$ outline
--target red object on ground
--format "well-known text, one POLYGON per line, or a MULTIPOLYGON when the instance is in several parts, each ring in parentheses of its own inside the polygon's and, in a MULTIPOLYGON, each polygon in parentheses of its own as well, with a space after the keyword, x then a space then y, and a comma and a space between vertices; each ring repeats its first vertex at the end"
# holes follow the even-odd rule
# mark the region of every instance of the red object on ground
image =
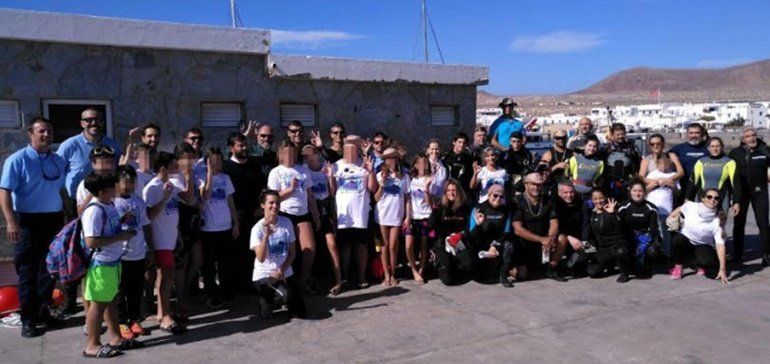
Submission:
POLYGON ((66 298, 64 294, 60 289, 56 288, 55 288, 52 295, 52 302, 54 306, 59 306, 63 304, 65 302, 66 298))
POLYGON ((0 315, 8 314, 16 311, 19 309, 19 305, 18 290, 16 286, 5 286, 0 288, 0 315))

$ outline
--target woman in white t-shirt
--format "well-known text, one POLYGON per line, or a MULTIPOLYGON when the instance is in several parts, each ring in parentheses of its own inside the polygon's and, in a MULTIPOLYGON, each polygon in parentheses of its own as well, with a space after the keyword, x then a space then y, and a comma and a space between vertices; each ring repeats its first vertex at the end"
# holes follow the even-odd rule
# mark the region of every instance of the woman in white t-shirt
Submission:
POLYGON ((270 317, 274 307, 286 303, 290 314, 301 318, 305 316, 305 304, 292 269, 292 264, 296 255, 296 241, 294 227, 290 218, 279 215, 281 200, 278 192, 271 190, 264 190, 260 197, 260 203, 265 216, 255 224, 251 231, 250 247, 256 254, 252 279, 254 287, 259 297, 260 309, 260 317, 266 319, 270 317))
POLYGON ((419 285, 424 283, 424 271, 427 261, 428 238, 432 236, 432 230, 429 223, 429 219, 432 212, 433 199, 430 192, 433 184, 434 178, 431 173, 430 163, 428 157, 421 153, 414 157, 410 170, 411 175, 409 189, 410 200, 411 204, 410 215, 411 224, 405 231, 406 256, 415 281, 419 285), (414 245, 416 239, 420 244, 420 265, 418 270, 416 264, 416 259, 414 251, 414 245))
POLYGON ((430 192, 434 206, 435 207, 438 205, 443 195, 443 191, 448 179, 447 170, 441 158, 441 147, 439 139, 431 139, 428 143, 426 154, 429 160, 431 173, 434 182, 431 185, 430 192))
POLYGON ((680 280, 682 277, 684 263, 691 263, 697 270, 696 275, 713 277, 720 280, 724 283, 729 283, 726 271, 726 253, 723 226, 723 221, 720 217, 718 208, 721 201, 719 191, 710 187, 705 191, 702 199, 699 203, 688 201, 673 211, 668 218, 667 225, 675 225, 681 215, 682 220, 679 232, 672 234, 672 259, 675 265, 671 270, 671 279, 680 280), (718 272, 714 269, 718 267, 718 272))
POLYGON ((381 260, 383 265, 384 275, 383 286, 393 286, 399 284, 395 278, 395 268, 398 258, 398 251, 399 233, 401 229, 406 230, 410 224, 411 206, 409 192, 410 180, 409 176, 403 173, 399 165, 399 152, 394 148, 387 148, 382 155, 383 162, 377 176, 378 188, 375 194, 376 206, 375 218, 380 227, 384 246, 381 251, 381 260))
POLYGON ((285 140, 278 148, 279 165, 270 171, 267 182, 267 187, 272 190, 277 191, 281 199, 280 211, 282 215, 288 217, 295 227, 301 249, 302 257, 300 276, 302 289, 308 293, 314 294, 310 280, 310 275, 315 255, 315 243, 313 225, 320 226, 320 221, 308 171, 303 165, 296 165, 297 150, 294 144, 285 140))
POLYGON ((480 204, 486 201, 488 197, 488 191, 491 186, 496 185, 501 185, 505 190, 509 176, 506 171, 506 170, 497 166, 498 156, 497 150, 491 147, 489 147, 484 150, 484 159, 485 165, 482 167, 474 162, 474 174, 470 182, 471 189, 480 188, 478 204, 480 204))
POLYGON ((234 239, 238 237, 240 231, 238 214, 234 204, 233 196, 235 189, 229 176, 221 172, 223 155, 219 148, 210 148, 205 154, 205 172, 203 167, 199 167, 201 171, 197 183, 202 201, 200 234, 203 251, 203 263, 201 269, 208 306, 215 308, 221 306, 221 301, 233 302, 235 294, 236 276, 234 260, 237 256, 237 252, 234 239), (219 287, 215 282, 219 277, 219 287))

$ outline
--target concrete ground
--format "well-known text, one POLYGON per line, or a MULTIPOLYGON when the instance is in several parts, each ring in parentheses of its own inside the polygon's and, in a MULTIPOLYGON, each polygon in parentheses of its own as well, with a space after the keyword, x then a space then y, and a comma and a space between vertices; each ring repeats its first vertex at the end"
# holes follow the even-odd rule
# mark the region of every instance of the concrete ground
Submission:
MULTIPOLYGON (((317 296, 309 299, 311 320, 289 319, 285 313, 278 313, 272 320, 264 321, 254 316, 254 297, 241 297, 232 311, 223 310, 193 315, 187 334, 175 337, 156 331, 142 338, 148 346, 109 362, 164 363, 252 362, 273 363, 332 362, 561 362, 588 363, 647 362, 670 363, 764 362, 770 355, 770 269, 760 270, 755 236, 750 242, 749 263, 731 272, 732 284, 726 285, 688 272, 682 281, 671 281, 664 273, 647 280, 633 280, 626 284, 615 283, 615 276, 597 280, 577 279, 565 283, 543 280, 517 283, 512 289, 471 283, 457 287, 446 287, 434 280, 422 287, 406 281, 393 288, 372 287, 366 290, 346 292, 335 298, 317 296)), ((46 333, 40 338, 22 339, 18 329, 0 327, 0 360, 5 363, 79 362, 85 341, 80 328, 84 320, 81 314, 72 319, 72 327, 46 333)))

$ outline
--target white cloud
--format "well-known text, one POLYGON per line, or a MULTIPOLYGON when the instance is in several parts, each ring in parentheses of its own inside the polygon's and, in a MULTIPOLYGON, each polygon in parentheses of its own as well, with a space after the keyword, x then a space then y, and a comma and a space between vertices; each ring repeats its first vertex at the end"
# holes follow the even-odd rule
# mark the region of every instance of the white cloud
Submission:
POLYGON ((300 31, 286 30, 271 30, 271 37, 274 46, 286 48, 303 49, 316 49, 333 47, 343 45, 350 41, 366 38, 361 35, 341 31, 319 30, 300 31))
POLYGON ((606 43, 605 35, 574 31, 556 31, 542 35, 537 35, 521 36, 514 39, 510 44, 510 48, 515 51, 535 53, 565 53, 582 51, 598 47, 606 43))
POLYGON ((701 60, 697 62, 697 67, 702 68, 721 68, 744 64, 749 63, 755 61, 754 59, 746 58, 733 58, 729 59, 707 59, 701 60))

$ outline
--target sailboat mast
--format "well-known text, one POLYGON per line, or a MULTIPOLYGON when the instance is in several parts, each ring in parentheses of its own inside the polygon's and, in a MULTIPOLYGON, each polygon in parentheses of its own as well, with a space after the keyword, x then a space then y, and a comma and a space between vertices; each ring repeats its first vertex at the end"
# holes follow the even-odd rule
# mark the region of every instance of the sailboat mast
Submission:
POLYGON ((424 50, 425 62, 427 63, 429 62, 428 39, 428 25, 426 5, 426 0, 422 0, 422 20, 423 30, 424 50))
POLYGON ((235 0, 230 0, 230 8, 231 22, 231 26, 234 28, 236 28, 236 19, 235 8, 236 10, 235 0))

